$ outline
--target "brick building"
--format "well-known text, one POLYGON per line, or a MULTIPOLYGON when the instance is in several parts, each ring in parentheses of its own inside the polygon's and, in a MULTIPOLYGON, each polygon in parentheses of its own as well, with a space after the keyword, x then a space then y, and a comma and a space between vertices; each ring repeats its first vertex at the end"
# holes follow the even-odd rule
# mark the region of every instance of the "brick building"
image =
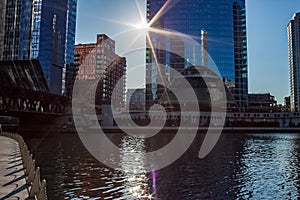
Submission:
POLYGON ((77 79, 82 80, 94 80, 98 79, 99 83, 97 89, 97 97, 99 104, 109 104, 111 103, 113 91, 116 90, 116 94, 115 98, 122 99, 119 104, 117 109, 121 109, 125 104, 126 73, 126 57, 121 57, 115 53, 115 41, 110 38, 104 34, 98 34, 96 43, 81 44, 75 45, 75 63, 78 67, 78 72, 77 79), (118 81, 121 83, 117 85, 118 81))

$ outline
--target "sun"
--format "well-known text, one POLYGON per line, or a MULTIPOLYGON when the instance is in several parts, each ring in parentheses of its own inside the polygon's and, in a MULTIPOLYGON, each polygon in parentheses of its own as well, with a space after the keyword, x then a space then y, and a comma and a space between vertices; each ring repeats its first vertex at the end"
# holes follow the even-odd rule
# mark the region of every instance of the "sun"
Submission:
POLYGON ((135 28, 140 29, 147 29, 151 26, 150 25, 147 21, 148 20, 142 20, 142 22, 135 25, 134 26, 135 28))

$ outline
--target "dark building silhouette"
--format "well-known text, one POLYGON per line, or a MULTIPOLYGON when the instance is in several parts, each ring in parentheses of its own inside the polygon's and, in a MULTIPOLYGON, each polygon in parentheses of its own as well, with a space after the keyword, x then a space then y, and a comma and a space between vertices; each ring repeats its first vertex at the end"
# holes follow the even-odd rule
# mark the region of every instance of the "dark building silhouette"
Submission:
POLYGON ((276 112, 280 111, 274 96, 269 93, 264 93, 262 94, 249 94, 249 104, 248 111, 251 112, 259 113, 262 112, 266 113, 271 112, 276 112))
POLYGON ((234 111, 238 111, 238 106, 232 94, 224 84, 221 80, 220 82, 217 74, 205 67, 199 66, 193 66, 186 69, 182 72, 183 77, 175 78, 172 82, 170 86, 171 90, 166 90, 160 99, 159 103, 165 106, 168 111, 195 111, 195 108, 193 106, 196 100, 198 104, 201 111, 206 112, 210 112, 212 108, 212 100, 214 103, 221 112, 225 108, 223 107, 225 103, 227 107, 227 111, 231 112, 234 111), (190 95, 188 90, 182 83, 180 79, 184 79, 183 78, 187 80, 192 87, 195 93, 197 99, 191 99, 193 96, 190 95), (187 93, 184 98, 179 101, 172 91, 178 91, 182 93, 187 93), (211 95, 209 92, 209 88, 214 91, 213 98, 215 99, 211 99, 211 95), (182 103, 183 101, 185 107, 181 109, 180 102, 182 103), (226 97, 223 96, 223 92, 225 92, 226 97), (222 91, 222 88, 225 88, 225 91, 222 91))

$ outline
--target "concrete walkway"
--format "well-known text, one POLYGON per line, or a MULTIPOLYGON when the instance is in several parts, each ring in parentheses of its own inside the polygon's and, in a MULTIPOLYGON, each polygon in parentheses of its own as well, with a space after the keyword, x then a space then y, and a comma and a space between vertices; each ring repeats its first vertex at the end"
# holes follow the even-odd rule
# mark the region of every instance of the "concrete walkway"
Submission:
POLYGON ((28 194, 29 185, 26 184, 25 175, 25 170, 22 163, 22 159, 18 142, 12 139, 6 137, 0 136, 0 200, 9 199, 13 200, 15 199, 19 199, 23 200, 28 198, 28 194))

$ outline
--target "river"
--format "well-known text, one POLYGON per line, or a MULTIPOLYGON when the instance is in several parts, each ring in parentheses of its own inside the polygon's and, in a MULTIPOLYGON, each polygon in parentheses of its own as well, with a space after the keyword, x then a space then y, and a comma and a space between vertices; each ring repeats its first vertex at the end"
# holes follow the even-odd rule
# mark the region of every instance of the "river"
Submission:
MULTIPOLYGON (((110 139, 118 143, 121 152, 122 170, 114 170, 107 167, 91 156, 83 146, 76 133, 72 134, 52 134, 38 138, 25 138, 33 153, 37 163, 41 168, 41 176, 47 180, 47 192, 50 200, 69 199, 164 199, 176 200, 213 199, 296 199, 300 197, 300 186, 299 182, 300 166, 299 160, 300 156, 300 134, 222 134, 219 141, 211 153, 204 159, 197 158, 203 135, 199 135, 186 153, 178 160, 166 168, 148 173, 144 170, 142 161, 145 153, 149 149, 143 139, 138 139, 118 134, 110 134, 110 139), (134 173, 127 169, 137 168, 134 173)), ((160 135, 159 146, 171 140, 173 136, 170 134, 160 135)))

